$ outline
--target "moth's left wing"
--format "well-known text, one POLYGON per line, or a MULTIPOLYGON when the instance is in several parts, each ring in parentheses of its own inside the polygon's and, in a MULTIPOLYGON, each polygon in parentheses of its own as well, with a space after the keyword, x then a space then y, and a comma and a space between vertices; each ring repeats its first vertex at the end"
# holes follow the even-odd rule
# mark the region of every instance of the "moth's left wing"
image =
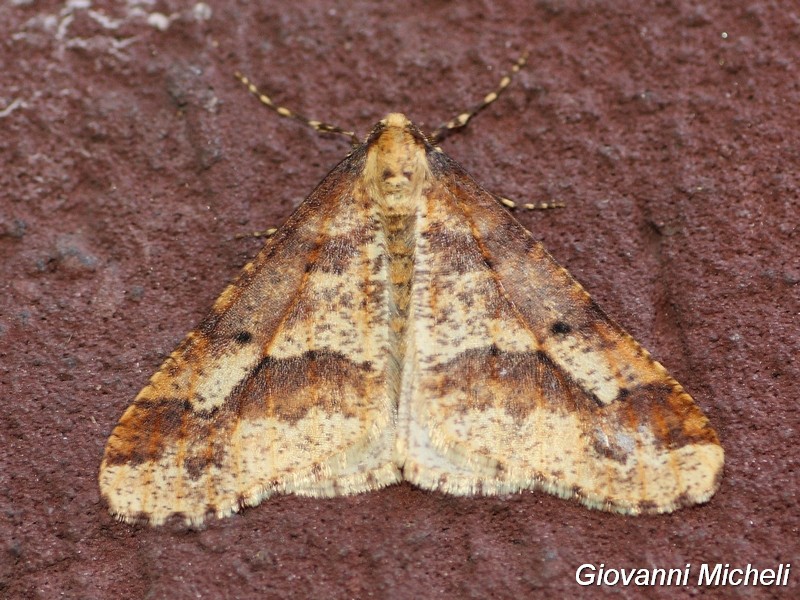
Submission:
POLYGON ((168 358, 120 419, 108 442, 100 472, 100 489, 112 512, 125 521, 148 521, 156 526, 175 513, 194 525, 202 522, 209 513, 221 517, 276 493, 328 496, 366 491, 398 481, 399 473, 393 459, 396 404, 389 392, 392 386, 388 325, 391 314, 387 269, 386 241, 379 215, 360 177, 364 151, 348 158, 327 177, 216 302, 211 313, 168 358))
POLYGON ((434 180, 420 217, 409 333, 415 352, 410 357, 407 391, 408 415, 401 424, 409 446, 404 471, 405 478, 423 487, 457 494, 494 493, 537 488, 565 497, 574 497, 590 507, 632 514, 665 512, 707 500, 717 488, 724 453, 705 416, 681 386, 632 338, 602 312, 583 289, 518 222, 456 164, 441 153, 430 152, 434 180))

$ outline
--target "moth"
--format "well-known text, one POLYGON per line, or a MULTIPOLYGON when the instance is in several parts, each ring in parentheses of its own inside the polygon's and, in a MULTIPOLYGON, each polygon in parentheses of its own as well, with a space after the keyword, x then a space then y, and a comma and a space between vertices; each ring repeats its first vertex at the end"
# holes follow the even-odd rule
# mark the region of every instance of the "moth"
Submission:
MULTIPOLYGON (((197 526, 210 516, 224 517, 277 493, 324 497, 361 493, 405 480, 421 488, 459 495, 499 494, 538 489, 596 508, 630 515, 660 513, 709 500, 718 486, 724 457, 717 435, 695 402, 656 360, 598 307, 584 290, 503 206, 511 204, 486 191, 435 143, 445 131, 463 126, 476 112, 495 100, 511 79, 507 77, 480 105, 427 136, 401 113, 390 113, 331 171, 215 302, 209 314, 166 360, 124 414, 108 440, 99 475, 101 494, 119 520, 160 525, 174 514, 197 526)), ((263 102, 284 116, 307 120, 277 105, 242 78, 263 102)), ((316 129, 354 135, 316 121, 308 122, 316 129)))

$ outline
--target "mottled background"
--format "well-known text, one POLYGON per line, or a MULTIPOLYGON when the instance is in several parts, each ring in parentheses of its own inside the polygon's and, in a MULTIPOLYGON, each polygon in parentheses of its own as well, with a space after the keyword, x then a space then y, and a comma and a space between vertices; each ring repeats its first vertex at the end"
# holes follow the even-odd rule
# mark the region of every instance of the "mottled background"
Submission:
MULTIPOLYGON (((727 1, 605 2, 582 0, 421 2, 119 2, 14 0, 0 5, 0 408, 0 596, 10 598, 195 598, 366 597, 517 598, 578 592, 574 569, 587 561, 617 567, 675 567, 712 561, 766 567, 794 561, 792 590, 727 588, 726 598, 797 594, 800 574, 798 487, 799 219, 800 11, 794 1, 727 1), (95 480, 104 444, 117 418, 167 354, 261 243, 234 235, 281 223, 348 149, 347 141, 318 134, 261 108, 231 74, 240 68, 290 108, 364 132, 387 112, 402 111, 428 130, 481 97, 525 48, 531 64, 498 102, 444 147, 491 191, 523 201, 564 201, 567 210, 517 215, 613 316, 660 359, 696 398, 718 430, 728 457, 721 487, 711 503, 663 517, 629 518, 601 513, 538 492, 487 498, 454 498, 401 485, 370 494, 331 500, 280 497, 199 531, 136 528, 114 522, 101 502, 95 480)), ((642 590, 614 588, 615 597, 637 597, 642 590)))

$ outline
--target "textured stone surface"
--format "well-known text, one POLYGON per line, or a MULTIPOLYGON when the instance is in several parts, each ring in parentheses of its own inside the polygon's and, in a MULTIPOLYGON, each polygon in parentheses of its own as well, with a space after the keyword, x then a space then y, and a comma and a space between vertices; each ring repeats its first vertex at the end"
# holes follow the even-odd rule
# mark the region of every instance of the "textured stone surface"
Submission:
MULTIPOLYGON (((681 567, 686 563, 718 562, 768 567, 800 560, 798 368, 800 127, 800 17, 792 2, 741 2, 601 3, 565 2, 349 3, 294 2, 265 5, 164 3, 4 3, 0 9, 0 157, 0 545, 0 596, 14 598, 375 597, 519 597, 576 591, 574 569, 586 562, 618 567, 681 567), (490 498, 454 498, 399 485, 376 493, 332 500, 279 497, 199 532, 137 528, 115 523, 99 500, 96 475, 106 438, 127 404, 260 243, 233 235, 279 224, 348 149, 347 143, 278 118, 258 105, 231 75, 238 68, 297 111, 364 132, 389 111, 402 111, 427 130, 479 99, 525 47, 531 63, 501 100, 445 143, 448 153, 490 190, 523 201, 564 200, 567 210, 518 215, 612 315, 655 355, 694 396, 717 429, 728 454, 722 486, 710 504, 659 517, 629 518, 596 512, 537 492, 490 498)), ((767 597, 773 590, 729 588, 730 595, 767 597)), ((642 590, 615 588, 617 595, 636 597, 642 590)))

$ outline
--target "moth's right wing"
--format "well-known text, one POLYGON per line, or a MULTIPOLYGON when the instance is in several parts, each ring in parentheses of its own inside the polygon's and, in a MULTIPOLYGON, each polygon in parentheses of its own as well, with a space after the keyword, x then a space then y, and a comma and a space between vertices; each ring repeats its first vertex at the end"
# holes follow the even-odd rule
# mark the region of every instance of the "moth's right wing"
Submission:
POLYGON ((458 494, 498 493, 537 488, 565 497, 573 497, 591 507, 631 514, 667 512, 686 505, 707 501, 717 488, 723 464, 723 450, 706 417, 680 385, 635 340, 604 314, 577 282, 496 201, 451 160, 439 154, 437 178, 428 195, 419 230, 410 337, 415 345, 412 385, 408 385, 408 417, 401 420, 401 439, 408 439, 409 449, 403 476, 422 487, 458 494))

